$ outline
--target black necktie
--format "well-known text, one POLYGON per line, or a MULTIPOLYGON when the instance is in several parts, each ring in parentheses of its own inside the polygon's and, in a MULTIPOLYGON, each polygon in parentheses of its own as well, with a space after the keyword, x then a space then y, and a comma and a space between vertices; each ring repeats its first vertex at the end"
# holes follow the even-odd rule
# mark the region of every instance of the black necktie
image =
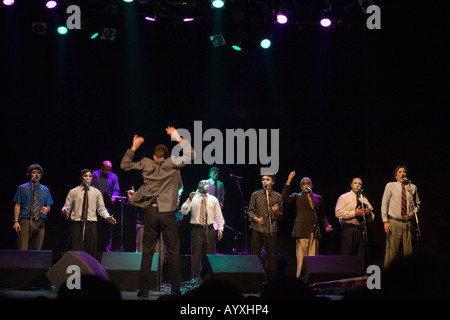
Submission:
POLYGON ((214 190, 215 188, 214 194, 216 198, 218 197, 218 193, 217 186, 218 188, 217 181, 216 179, 214 182, 214 190))
POLYGON ((37 187, 34 187, 33 200, 33 216, 35 220, 38 220, 40 217, 39 206, 37 192, 37 187))
POLYGON ((82 221, 85 222, 87 221, 88 209, 88 188, 85 187, 84 190, 85 193, 84 194, 83 202, 82 213, 82 221))
POLYGON ((203 220, 205 225, 207 225, 207 216, 206 201, 206 197, 205 195, 201 195, 201 209, 200 216, 203 220))

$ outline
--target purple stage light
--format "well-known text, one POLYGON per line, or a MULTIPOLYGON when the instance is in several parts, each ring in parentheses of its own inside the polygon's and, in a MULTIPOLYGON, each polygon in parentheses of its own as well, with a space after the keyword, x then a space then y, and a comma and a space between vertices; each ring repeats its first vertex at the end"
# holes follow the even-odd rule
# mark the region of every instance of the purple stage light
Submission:
POLYGON ((147 16, 146 15, 145 20, 154 22, 155 21, 157 20, 153 17, 147 16))
POLYGON ((287 16, 286 16, 282 14, 277 14, 277 21, 279 24, 283 24, 287 23, 288 19, 287 16))
POLYGON ((330 19, 328 18, 324 18, 320 20, 320 22, 321 26, 325 27, 329 27, 331 24, 332 23, 330 19))
POLYGON ((184 18, 183 21, 186 22, 190 22, 194 21, 194 18, 190 17, 186 18, 184 18))
POLYGON ((57 6, 57 2, 55 1, 47 1, 46 6, 48 9, 52 9, 56 7, 57 6))
POLYGON ((14 0, 3 0, 3 4, 7 6, 9 6, 13 4, 14 4, 14 0))

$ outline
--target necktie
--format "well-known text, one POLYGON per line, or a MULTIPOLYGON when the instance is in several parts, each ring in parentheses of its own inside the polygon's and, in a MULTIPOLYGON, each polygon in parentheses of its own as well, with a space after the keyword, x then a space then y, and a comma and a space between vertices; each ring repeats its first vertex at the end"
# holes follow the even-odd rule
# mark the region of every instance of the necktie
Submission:
POLYGON ((104 177, 102 177, 101 186, 101 191, 103 197, 106 187, 106 178, 104 177))
POLYGON ((214 186, 215 192, 214 190, 214 195, 217 199, 218 195, 217 184, 217 180, 215 180, 214 182, 214 186))
POLYGON ((84 188, 84 195, 83 199, 82 214, 82 221, 85 222, 87 221, 88 207, 88 188, 84 188))
POLYGON ((314 209, 314 208, 312 200, 311 195, 309 192, 307 195, 311 208, 314 209))
POLYGON ((35 220, 38 220, 40 216, 39 207, 37 192, 37 188, 35 187, 34 186, 33 201, 33 216, 35 220))
POLYGON ((205 225, 207 225, 207 216, 206 203, 206 199, 205 195, 201 195, 201 207, 200 216, 205 225))
POLYGON ((406 190, 404 185, 402 183, 402 198, 401 213, 402 217, 406 215, 407 213, 407 205, 406 190))

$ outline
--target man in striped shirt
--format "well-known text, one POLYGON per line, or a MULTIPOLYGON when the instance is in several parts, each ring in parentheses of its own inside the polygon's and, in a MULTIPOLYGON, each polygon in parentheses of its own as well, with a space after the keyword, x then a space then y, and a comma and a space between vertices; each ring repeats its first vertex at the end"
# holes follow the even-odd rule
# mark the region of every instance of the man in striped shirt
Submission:
POLYGON ((273 279, 277 273, 277 221, 282 218, 283 204, 281 194, 275 192, 272 188, 275 182, 275 175, 263 175, 261 180, 263 188, 253 193, 251 197, 248 212, 248 217, 251 222, 250 227, 252 229, 251 248, 251 254, 259 255, 264 247, 266 254, 266 266, 267 280, 273 279))

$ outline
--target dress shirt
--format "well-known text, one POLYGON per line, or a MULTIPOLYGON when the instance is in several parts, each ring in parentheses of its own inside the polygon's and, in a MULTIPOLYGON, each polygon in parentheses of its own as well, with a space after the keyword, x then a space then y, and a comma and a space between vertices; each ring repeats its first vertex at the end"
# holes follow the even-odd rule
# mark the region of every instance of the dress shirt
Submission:
POLYGON ((248 215, 250 222, 251 220, 250 228, 260 232, 267 233, 277 232, 277 220, 281 219, 283 210, 283 203, 282 198, 280 194, 272 190, 269 194, 269 207, 272 208, 276 204, 278 204, 278 215, 274 214, 277 213, 270 209, 270 217, 268 213, 268 208, 266 190, 262 189, 253 193, 251 197, 248 211, 248 215), (263 226, 254 220, 254 217, 264 218, 263 226))
MULTIPOLYGON (((335 215, 339 220, 340 224, 347 223, 356 225, 360 225, 358 218, 363 218, 361 216, 357 218, 355 215, 355 211, 358 202, 360 205, 361 196, 352 191, 350 191, 341 195, 338 200, 335 209, 335 215)), ((363 197, 364 208, 368 208, 372 211, 370 215, 366 216, 366 221, 371 221, 374 219, 373 208, 371 204, 369 203, 368 199, 363 197)))
MULTIPOLYGON (((18 219, 20 220, 24 218, 30 218, 30 208, 32 200, 31 196, 32 192, 32 186, 31 182, 29 182, 19 186, 17 190, 13 202, 20 204, 20 211, 18 219)), ((44 207, 53 205, 53 201, 49 189, 43 185, 39 183, 37 186, 37 191, 39 207, 39 211, 44 207)), ((48 215, 40 214, 40 218, 46 220, 48 215)))
POLYGON ((143 180, 144 184, 139 188, 130 203, 131 205, 145 209, 157 198, 159 212, 172 212, 176 210, 179 191, 183 185, 180 172, 180 169, 191 162, 195 158, 195 153, 188 140, 182 140, 179 144, 183 152, 182 156, 176 157, 172 156, 166 159, 161 159, 155 160, 145 157, 137 162, 132 162, 135 152, 130 149, 128 149, 124 156, 120 165, 120 168, 126 171, 136 170, 142 172, 143 180))
POLYGON ((92 182, 92 186, 100 190, 101 190, 101 186, 102 182, 103 179, 107 179, 105 186, 105 192, 111 196, 111 197, 115 196, 119 196, 120 189, 117 175, 112 172, 109 173, 107 178, 106 176, 102 174, 102 170, 97 170, 93 172, 92 171, 93 178, 92 182))
MULTIPOLYGON (((398 182, 391 182, 386 184, 382 200, 381 209, 382 222, 388 222, 389 218, 390 217, 403 220, 401 215, 402 193, 402 183, 398 182)), ((413 212, 414 208, 414 201, 417 207, 417 211, 419 210, 420 200, 417 191, 417 187, 413 184, 407 184, 405 185, 407 200, 407 212, 413 212)))
MULTIPOLYGON (((83 200, 85 192, 84 186, 81 185, 77 187, 70 190, 66 198, 65 204, 62 210, 63 215, 68 211, 70 215, 72 221, 81 221, 82 214, 83 208, 83 200)), ((100 191, 94 187, 90 187, 88 191, 88 212, 87 221, 97 221, 97 213, 105 219, 109 217, 110 215, 106 209, 104 204, 103 197, 100 191)))
POLYGON ((202 198, 206 199, 207 224, 217 224, 218 230, 223 231, 224 225, 224 221, 220 207, 220 205, 217 198, 211 195, 207 194, 203 195, 197 191, 192 200, 188 198, 181 208, 181 213, 186 216, 191 210, 191 224, 204 225, 204 218, 201 214, 202 198))

